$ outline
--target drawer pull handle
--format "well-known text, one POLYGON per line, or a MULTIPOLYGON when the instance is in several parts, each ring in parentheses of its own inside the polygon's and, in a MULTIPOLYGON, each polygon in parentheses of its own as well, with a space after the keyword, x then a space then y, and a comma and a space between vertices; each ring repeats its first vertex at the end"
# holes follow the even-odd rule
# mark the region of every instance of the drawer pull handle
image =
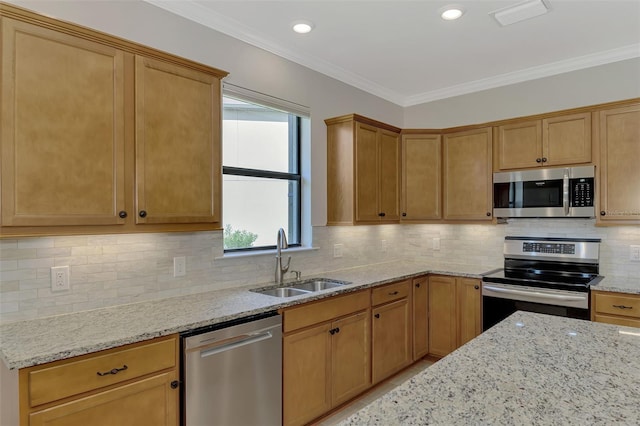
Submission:
POLYGON ((380 318, 380 314, 375 314, 374 317, 376 318, 380 318))
POLYGON ((388 295, 393 296, 393 295, 397 295, 399 292, 397 291, 392 292, 388 293, 388 295))
POLYGON ((105 373, 97 372, 98 377, 99 376, 114 375, 121 371, 124 371, 128 369, 128 366, 124 364, 122 368, 115 368, 105 373))
POLYGON ((618 305, 612 305, 613 307, 621 309, 633 309, 633 307, 632 306, 618 305))

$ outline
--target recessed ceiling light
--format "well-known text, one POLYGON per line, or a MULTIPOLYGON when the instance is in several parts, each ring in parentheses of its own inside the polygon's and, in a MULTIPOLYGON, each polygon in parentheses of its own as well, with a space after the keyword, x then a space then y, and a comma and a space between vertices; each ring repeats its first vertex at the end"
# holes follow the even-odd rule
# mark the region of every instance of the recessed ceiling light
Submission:
POLYGON ((458 5, 449 5, 439 9, 440 15, 442 19, 447 20, 455 20, 459 18, 463 15, 465 11, 463 7, 458 5))
POLYGON ((310 32, 314 28, 314 24, 312 22, 308 21, 296 21, 292 23, 292 27, 293 31, 294 31, 301 34, 305 34, 310 32))

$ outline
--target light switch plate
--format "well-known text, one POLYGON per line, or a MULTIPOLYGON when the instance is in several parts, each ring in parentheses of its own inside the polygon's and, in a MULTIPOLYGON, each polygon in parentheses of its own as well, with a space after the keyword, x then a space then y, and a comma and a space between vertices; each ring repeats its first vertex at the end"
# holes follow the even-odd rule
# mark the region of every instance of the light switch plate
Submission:
POLYGON ((630 245, 630 260, 633 261, 640 262, 640 245, 630 245))
POLYGON ((333 255, 334 258, 341 258, 343 255, 343 244, 334 244, 334 248, 333 255))
POLYGON ((187 275, 186 274, 186 258, 183 256, 179 257, 174 257, 174 277, 178 277, 187 275))

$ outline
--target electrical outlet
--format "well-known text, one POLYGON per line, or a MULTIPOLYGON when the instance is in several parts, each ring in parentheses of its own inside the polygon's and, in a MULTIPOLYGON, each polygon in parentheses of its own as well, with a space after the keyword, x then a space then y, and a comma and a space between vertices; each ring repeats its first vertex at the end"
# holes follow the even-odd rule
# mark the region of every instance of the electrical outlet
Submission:
POLYGON ((640 245, 630 245, 630 260, 633 261, 640 262, 640 245))
POLYGON ((438 237, 432 239, 432 248, 435 252, 436 251, 440 250, 440 238, 436 238, 438 237))
POLYGON ((69 266, 59 266, 55 267, 51 267, 51 290, 52 292, 68 290, 70 289, 69 276, 69 266))
POLYGON ((334 253, 333 256, 335 258, 341 258, 343 255, 343 244, 334 244, 333 253, 334 253))
POLYGON ((380 244, 381 250, 381 252, 386 253, 387 251, 387 241, 383 239, 382 241, 381 239, 381 246, 380 244))
POLYGON ((186 274, 186 258, 183 256, 179 257, 174 257, 174 277, 178 277, 187 275, 186 274))

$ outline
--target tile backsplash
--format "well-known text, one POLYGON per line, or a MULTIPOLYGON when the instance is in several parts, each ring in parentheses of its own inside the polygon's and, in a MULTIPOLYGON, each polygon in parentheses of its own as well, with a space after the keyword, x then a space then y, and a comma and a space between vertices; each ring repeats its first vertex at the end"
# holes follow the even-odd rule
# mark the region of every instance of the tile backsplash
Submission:
MULTIPOLYGON (((275 262, 273 254, 223 258, 222 232, 215 232, 47 237, 0 240, 0 323, 49 316, 153 299, 163 298, 259 283, 267 283, 273 280, 275 262), (71 290, 56 292, 50 291, 50 267, 69 265, 71 290), (186 256, 187 274, 182 277, 173 278, 173 257, 186 256)), ((505 235, 601 238, 601 275, 640 277, 640 262, 629 262, 629 244, 640 244, 640 227, 594 227, 594 220, 517 219, 503 225, 393 225, 313 228, 313 250, 292 252, 291 270, 302 270, 303 277, 356 266, 405 259, 424 262, 426 268, 450 265, 472 265, 488 270, 502 266, 502 244, 505 235), (334 258, 333 244, 342 244, 342 257, 334 258), (439 239, 440 249, 434 251, 434 239, 439 239)))

